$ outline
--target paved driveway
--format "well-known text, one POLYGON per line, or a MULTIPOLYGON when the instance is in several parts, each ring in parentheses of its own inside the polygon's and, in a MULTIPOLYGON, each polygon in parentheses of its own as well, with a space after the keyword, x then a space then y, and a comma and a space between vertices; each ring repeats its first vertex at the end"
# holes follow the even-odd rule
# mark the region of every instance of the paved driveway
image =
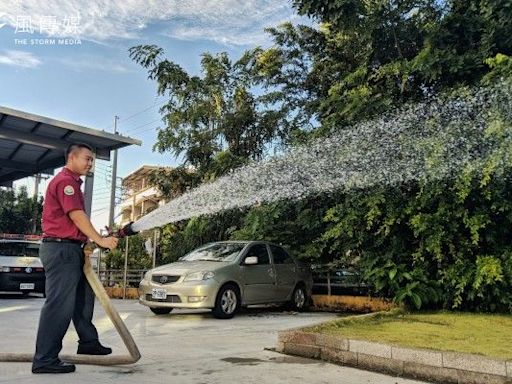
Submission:
MULTIPOLYGON (((314 324, 336 318, 335 314, 319 313, 308 313, 294 314, 271 309, 249 309, 231 320, 216 320, 206 311, 176 310, 169 315, 155 316, 146 308, 133 301, 114 300, 115 305, 134 337, 143 357, 136 365, 127 367, 103 367, 80 365, 75 373, 63 375, 31 375, 29 363, 0 363, 0 383, 99 383, 172 383, 185 384, 220 383, 224 384, 239 383, 277 384, 284 383, 328 383, 357 384, 364 383, 387 384, 411 384, 420 382, 383 375, 335 365, 319 361, 282 355, 265 349, 274 347, 278 330, 314 324)), ((35 338, 39 312, 44 300, 35 296, 26 298, 0 294, 0 352, 32 352, 35 338)), ((101 307, 97 303, 95 321, 103 344, 114 347, 114 354, 126 354, 123 344, 101 307)), ((77 336, 71 327, 64 341, 64 353, 75 353, 77 336)))

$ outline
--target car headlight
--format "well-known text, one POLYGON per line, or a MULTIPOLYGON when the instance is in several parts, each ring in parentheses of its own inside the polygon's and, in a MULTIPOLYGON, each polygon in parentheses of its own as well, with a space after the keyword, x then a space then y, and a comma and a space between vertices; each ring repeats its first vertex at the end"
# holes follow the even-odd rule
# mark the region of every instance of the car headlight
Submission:
POLYGON ((184 281, 198 281, 212 279, 214 276, 214 272, 206 271, 200 271, 202 272, 197 272, 191 273, 185 276, 184 281))

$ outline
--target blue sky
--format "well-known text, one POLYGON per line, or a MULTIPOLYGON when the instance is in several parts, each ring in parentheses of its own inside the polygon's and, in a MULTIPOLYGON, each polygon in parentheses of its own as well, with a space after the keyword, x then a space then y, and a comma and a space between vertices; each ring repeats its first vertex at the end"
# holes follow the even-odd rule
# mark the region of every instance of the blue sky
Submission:
MULTIPOLYGON (((225 0, 214 1, 202 0, 45 0, 0 0, 0 105, 75 123, 97 129, 112 131, 114 116, 120 116, 118 128, 120 132, 143 141, 143 146, 122 149, 119 154, 118 176, 123 177, 144 164, 176 166, 177 161, 169 154, 159 154, 152 151, 157 129, 161 124, 158 108, 165 100, 156 96, 156 84, 148 80, 146 72, 128 58, 128 48, 141 44, 155 44, 164 48, 168 58, 178 63, 187 71, 195 74, 199 73, 200 54, 207 51, 212 53, 227 51, 233 59, 239 57, 243 51, 258 45, 268 46, 270 42, 263 28, 289 21, 296 23, 305 21, 295 14, 288 0, 249 0, 245 1, 225 0)), ((93 222, 99 229, 107 223, 110 163, 98 161, 96 171, 93 222)), ((33 177, 15 183, 33 188, 33 177)), ((46 181, 41 184, 41 194, 45 191, 46 181)))

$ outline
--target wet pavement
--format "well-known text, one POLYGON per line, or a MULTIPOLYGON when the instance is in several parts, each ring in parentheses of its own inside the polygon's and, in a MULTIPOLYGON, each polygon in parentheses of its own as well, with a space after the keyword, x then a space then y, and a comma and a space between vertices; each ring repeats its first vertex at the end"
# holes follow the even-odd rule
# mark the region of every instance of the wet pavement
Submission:
MULTIPOLYGON (((114 300, 114 304, 130 330, 142 354, 141 360, 133 366, 116 366, 106 367, 79 365, 75 373, 60 375, 33 375, 30 370, 30 363, 0 363, 0 384, 9 383, 124 383, 192 383, 196 384, 265 383, 274 384, 298 382, 314 383, 373 384, 412 384, 421 382, 379 374, 308 359, 283 355, 267 349, 275 347, 277 331, 319 323, 336 318, 337 314, 321 313, 292 313, 273 308, 262 308, 246 310, 231 320, 216 320, 208 311, 186 310, 174 310, 170 315, 156 316, 135 301, 114 300)), ((0 295, 0 352, 33 353, 39 311, 45 299, 35 296, 0 295)), ((98 302, 94 319, 103 344, 113 347, 115 354, 128 354, 120 338, 98 302)), ((63 353, 72 354, 76 351, 77 336, 72 325, 64 340, 63 353)))

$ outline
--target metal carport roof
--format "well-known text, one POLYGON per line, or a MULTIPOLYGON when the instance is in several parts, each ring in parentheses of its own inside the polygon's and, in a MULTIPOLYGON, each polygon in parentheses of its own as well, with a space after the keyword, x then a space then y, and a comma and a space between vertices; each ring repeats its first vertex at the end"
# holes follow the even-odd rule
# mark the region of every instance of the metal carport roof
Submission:
POLYGON ((49 173, 65 164, 64 152, 68 145, 75 142, 85 143, 94 148, 98 159, 110 160, 110 152, 115 149, 121 148, 132 144, 141 145, 141 141, 129 137, 89 128, 9 108, 0 106, 0 186, 12 186, 13 181, 39 173, 49 173))

